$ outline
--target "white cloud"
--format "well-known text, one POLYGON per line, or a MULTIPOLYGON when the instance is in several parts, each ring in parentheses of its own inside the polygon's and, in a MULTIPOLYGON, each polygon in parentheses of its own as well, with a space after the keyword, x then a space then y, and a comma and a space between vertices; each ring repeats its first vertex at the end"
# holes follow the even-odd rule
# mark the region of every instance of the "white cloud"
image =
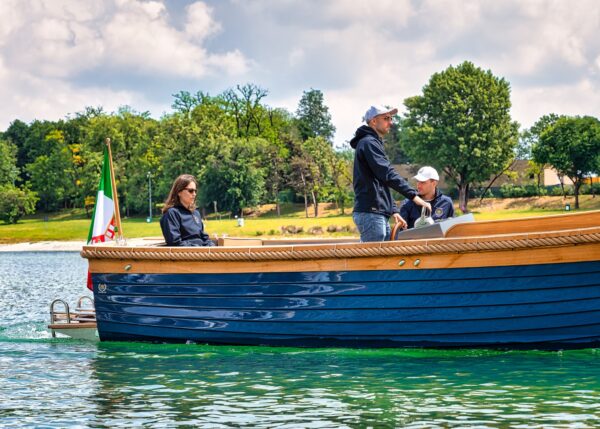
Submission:
POLYGON ((190 78, 201 78, 212 72, 224 72, 230 74, 237 74, 245 72, 247 68, 246 62, 242 54, 235 50, 222 54, 210 55, 201 43, 208 35, 219 30, 219 26, 210 17, 210 9, 198 1, 187 8, 188 15, 184 33, 169 24, 166 9, 162 3, 153 2, 152 7, 137 0, 120 0, 121 8, 111 19, 103 30, 107 51, 111 53, 109 58, 111 67, 123 68, 128 67, 142 74, 160 73, 165 76, 173 75, 190 78))
POLYGON ((212 9, 202 2, 197 2, 187 7, 187 13, 188 17, 185 28, 187 34, 191 37, 201 41, 207 38, 208 36, 221 30, 220 24, 214 21, 212 17, 212 9))
POLYGON ((373 103, 394 105, 403 110, 403 99, 420 93, 432 74, 467 60, 511 82, 514 119, 529 127, 541 114, 555 113, 600 115, 600 39, 597 35, 600 18, 600 4, 595 0, 568 2, 561 0, 505 0, 498 2, 479 0, 369 1, 321 0, 205 0, 1 0, 0 5, 0 92, 7 107, 0 108, 0 127, 16 117, 53 119, 52 111, 68 113, 105 101, 107 111, 117 102, 130 104, 137 110, 157 110, 170 104, 171 99, 157 100, 157 85, 214 94, 240 83, 253 82, 269 90, 268 104, 294 111, 303 91, 310 88, 322 89, 337 130, 336 143, 350 139, 368 105, 373 103))
POLYGON ((9 70, 0 62, 0 99, 11 101, 0 103, 0 116, 2 129, 6 128, 10 122, 16 119, 29 122, 35 119, 46 120, 57 120, 63 118, 67 115, 82 110, 87 106, 103 106, 106 111, 114 111, 121 105, 149 104, 146 100, 132 92, 126 91, 113 91, 100 87, 79 88, 60 79, 39 78, 31 75, 22 75, 17 72, 9 70), (10 86, 5 85, 8 81, 10 86))
MULTIPOLYGON (((184 79, 192 81, 214 76, 238 76, 247 72, 251 63, 239 49, 233 49, 210 52, 204 45, 207 38, 221 31, 221 25, 213 19, 212 9, 202 2, 197 1, 184 8, 181 27, 169 14, 165 1, 121 0, 3 0, 0 4, 0 18, 3 23, 0 30, 0 85, 4 107, 0 109, 0 127, 6 127, 14 118, 29 119, 37 118, 54 119, 87 106, 101 104, 108 110, 124 103, 147 102, 148 98, 138 89, 112 89, 125 86, 120 80, 137 81, 136 77, 156 80, 184 79), (95 75, 105 82, 111 79, 111 87, 102 87, 92 82, 95 75)), ((147 105, 134 106, 140 110, 149 110, 147 105)), ((150 94, 155 89, 145 88, 150 94)))
POLYGON ((572 84, 547 87, 521 87, 514 90, 512 99, 513 103, 512 113, 514 118, 527 128, 531 126, 543 115, 554 113, 561 115, 576 116, 593 116, 600 117, 600 99, 596 96, 600 91, 600 83, 586 79, 572 84))
MULTIPOLYGON (((261 22, 261 27, 272 33, 283 32, 288 51, 286 65, 300 83, 294 89, 299 98, 302 90, 310 86, 324 91, 337 129, 336 142, 348 140, 360 122, 360 118, 370 103, 396 105, 402 112, 404 98, 419 94, 433 73, 468 60, 512 83, 513 118, 528 127, 543 114, 554 113, 600 115, 600 40, 597 35, 600 18, 600 3, 590 0, 573 3, 561 1, 523 1, 484 2, 475 0, 457 1, 428 0, 423 2, 402 2, 392 5, 379 2, 325 2, 312 22, 301 28, 292 28, 285 15, 303 18, 306 8, 315 8, 315 2, 284 2, 275 13, 269 10, 271 2, 254 1, 246 16, 256 18, 263 15, 267 22, 261 22), (302 61, 296 61, 300 48, 303 52, 302 61)), ((269 61, 266 56, 254 55, 250 49, 249 53, 261 65, 269 61)), ((293 97, 280 97, 289 100, 293 97)))

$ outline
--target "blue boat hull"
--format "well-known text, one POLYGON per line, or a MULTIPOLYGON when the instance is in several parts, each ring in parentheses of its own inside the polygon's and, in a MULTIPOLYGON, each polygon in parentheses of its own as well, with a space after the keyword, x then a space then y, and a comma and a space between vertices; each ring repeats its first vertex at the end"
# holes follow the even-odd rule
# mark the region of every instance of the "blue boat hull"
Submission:
POLYGON ((102 341, 147 341, 312 347, 478 347, 559 349, 600 346, 600 261, 570 263, 470 268, 407 270, 317 271, 310 272, 210 274, 94 274, 93 279, 98 331, 102 341))

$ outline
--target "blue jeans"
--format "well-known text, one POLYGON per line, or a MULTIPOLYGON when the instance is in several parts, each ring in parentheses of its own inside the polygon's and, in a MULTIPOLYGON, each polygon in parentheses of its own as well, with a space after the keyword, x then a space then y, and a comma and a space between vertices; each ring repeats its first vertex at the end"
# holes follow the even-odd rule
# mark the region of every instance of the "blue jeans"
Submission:
POLYGON ((383 215, 373 213, 353 212, 353 219, 360 234, 361 242, 367 242, 386 241, 390 239, 391 231, 387 217, 383 215))

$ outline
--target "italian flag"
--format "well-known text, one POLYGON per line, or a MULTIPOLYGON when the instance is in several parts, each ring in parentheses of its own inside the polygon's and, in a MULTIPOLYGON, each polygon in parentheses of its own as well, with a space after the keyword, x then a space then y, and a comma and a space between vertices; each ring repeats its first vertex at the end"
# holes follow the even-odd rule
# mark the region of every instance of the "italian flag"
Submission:
POLYGON ((99 184, 92 220, 88 236, 87 244, 94 244, 108 241, 114 239, 116 230, 115 219, 115 207, 113 195, 108 149, 105 146, 101 178, 99 184))

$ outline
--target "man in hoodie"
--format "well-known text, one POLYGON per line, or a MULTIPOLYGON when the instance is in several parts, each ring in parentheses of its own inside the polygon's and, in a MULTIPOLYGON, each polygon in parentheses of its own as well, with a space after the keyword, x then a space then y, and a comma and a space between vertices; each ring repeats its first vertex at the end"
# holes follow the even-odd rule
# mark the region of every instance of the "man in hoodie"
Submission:
MULTIPOLYGON (((447 218, 454 216, 454 209, 452 201, 448 196, 442 194, 437 187, 439 180, 438 172, 432 167, 428 166, 423 166, 414 178, 417 182, 417 190, 420 197, 431 204, 431 216, 436 223, 447 218)), ((405 219, 408 224, 408 228, 414 228, 415 222, 421 215, 422 208, 414 204, 413 201, 405 200, 400 210, 400 215, 405 219)))
POLYGON ((353 184, 355 196, 353 219, 360 233, 361 242, 368 242, 389 240, 391 233, 388 219, 392 217, 406 229, 407 224, 400 214, 395 202, 392 197, 390 188, 395 190, 419 206, 424 206, 431 210, 431 206, 420 197, 415 189, 411 188, 406 180, 399 175, 391 165, 384 150, 383 137, 389 133, 393 119, 398 110, 390 109, 380 106, 371 106, 367 111, 363 119, 366 124, 358 128, 350 144, 355 150, 353 178, 353 184))

